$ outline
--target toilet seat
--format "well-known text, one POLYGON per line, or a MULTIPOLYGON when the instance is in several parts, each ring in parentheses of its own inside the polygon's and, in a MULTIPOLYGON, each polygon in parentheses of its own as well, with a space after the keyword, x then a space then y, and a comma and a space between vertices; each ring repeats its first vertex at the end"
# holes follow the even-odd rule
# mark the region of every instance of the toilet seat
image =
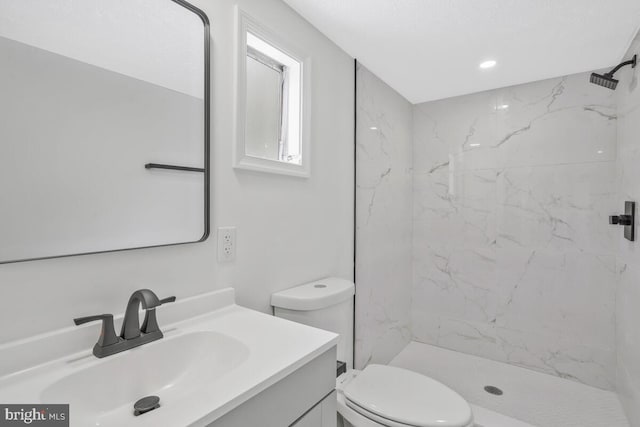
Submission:
POLYGON ((352 378, 343 381, 339 389, 343 394, 346 407, 371 420, 384 426, 395 427, 466 427, 474 424, 470 406, 460 395, 443 384, 426 376, 400 368, 371 364, 359 373, 352 373, 352 378))

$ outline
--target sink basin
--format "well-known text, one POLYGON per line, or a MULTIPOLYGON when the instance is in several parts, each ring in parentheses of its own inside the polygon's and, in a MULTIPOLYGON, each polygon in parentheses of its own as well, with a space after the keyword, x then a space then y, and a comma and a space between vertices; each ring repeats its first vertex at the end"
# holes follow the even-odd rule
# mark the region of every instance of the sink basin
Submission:
POLYGON ((70 404, 70 427, 102 426, 107 427, 206 427, 269 388, 335 346, 339 338, 334 334, 235 305, 234 289, 223 289, 179 301, 162 310, 164 338, 102 359, 95 358, 90 352, 98 332, 98 325, 66 328, 0 346, 0 402, 11 404, 70 404), (160 397, 160 407, 140 416, 134 416, 134 402, 151 395, 160 397))
POLYGON ((181 404, 210 384, 233 371, 249 358, 250 350, 245 344, 227 335, 210 331, 201 331, 166 337, 162 340, 103 359, 55 382, 41 392, 41 402, 68 403, 73 413, 73 424, 79 426, 121 426, 126 419, 131 420, 133 405, 140 398, 151 395, 159 395, 161 407, 154 411, 162 411, 164 407, 181 404))

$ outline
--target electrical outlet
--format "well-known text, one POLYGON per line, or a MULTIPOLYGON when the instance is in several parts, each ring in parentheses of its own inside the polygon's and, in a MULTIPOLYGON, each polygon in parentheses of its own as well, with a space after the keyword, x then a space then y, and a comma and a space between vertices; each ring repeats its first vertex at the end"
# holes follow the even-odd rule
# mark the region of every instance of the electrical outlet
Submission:
POLYGON ((217 236, 218 240, 218 262, 230 262, 235 261, 236 255, 236 227, 232 226, 227 227, 218 227, 218 232, 217 236))

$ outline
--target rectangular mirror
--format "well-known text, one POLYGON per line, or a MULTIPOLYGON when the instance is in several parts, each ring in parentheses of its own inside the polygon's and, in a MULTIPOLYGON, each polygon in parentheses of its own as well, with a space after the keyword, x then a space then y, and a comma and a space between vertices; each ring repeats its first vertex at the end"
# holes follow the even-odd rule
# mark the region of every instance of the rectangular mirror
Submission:
POLYGON ((0 263, 202 241, 208 237, 209 228, 209 24, 203 12, 180 0, 3 0, 0 4, 0 195, 0 263))

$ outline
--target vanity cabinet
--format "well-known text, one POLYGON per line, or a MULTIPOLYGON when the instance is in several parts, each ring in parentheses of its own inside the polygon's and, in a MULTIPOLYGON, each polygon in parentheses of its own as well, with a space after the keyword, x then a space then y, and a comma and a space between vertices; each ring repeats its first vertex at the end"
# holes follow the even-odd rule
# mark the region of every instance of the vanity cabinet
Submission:
POLYGON ((90 349, 98 333, 98 325, 67 328, 0 347, 0 402, 21 405, 25 402, 63 402, 71 405, 72 426, 206 427, 336 427, 336 334, 285 320, 236 305, 233 289, 229 288, 175 302, 162 310, 163 339, 102 359, 92 357, 90 349), (145 396, 159 396, 161 407, 139 416, 134 415, 134 402, 145 396))
POLYGON ((337 420, 335 383, 336 363, 336 346, 313 359, 281 380, 257 394, 247 401, 211 423, 201 424, 209 427, 285 427, 289 426, 302 427, 336 427, 337 420))
POLYGON ((336 392, 335 390, 301 418, 292 425, 292 427, 337 427, 337 399, 336 392))

